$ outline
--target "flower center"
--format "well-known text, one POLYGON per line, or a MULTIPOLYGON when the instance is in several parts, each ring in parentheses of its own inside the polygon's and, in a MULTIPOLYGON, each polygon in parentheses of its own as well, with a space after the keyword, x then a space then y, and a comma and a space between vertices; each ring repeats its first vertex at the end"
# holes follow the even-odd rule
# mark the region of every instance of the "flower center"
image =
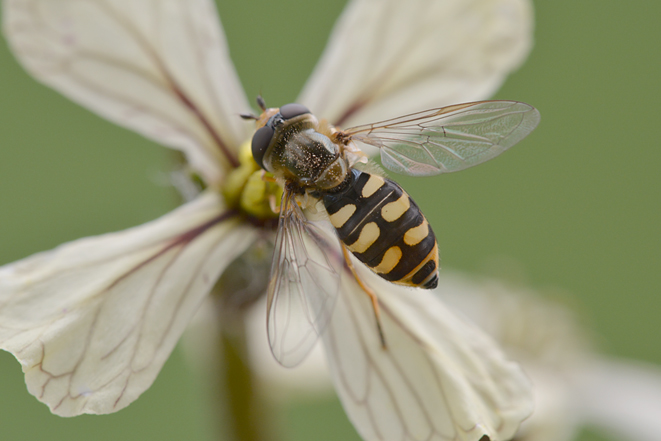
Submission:
POLYGON ((278 214, 274 212, 272 207, 279 205, 283 190, 272 178, 271 174, 262 170, 253 159, 250 141, 246 141, 239 149, 239 166, 233 169, 228 175, 222 189, 222 193, 229 208, 238 210, 251 219, 260 223, 278 218, 278 214))

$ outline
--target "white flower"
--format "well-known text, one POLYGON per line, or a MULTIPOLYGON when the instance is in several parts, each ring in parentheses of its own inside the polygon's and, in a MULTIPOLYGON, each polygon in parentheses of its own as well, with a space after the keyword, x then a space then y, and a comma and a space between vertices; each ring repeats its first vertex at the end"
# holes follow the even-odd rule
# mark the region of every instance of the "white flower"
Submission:
POLYGON ((661 437, 661 371, 659 367, 638 362, 613 359, 598 355, 592 350, 587 333, 580 325, 570 310, 563 306, 544 299, 537 294, 524 288, 514 288, 494 280, 475 281, 446 271, 440 279, 437 293, 452 309, 467 316, 498 341, 512 359, 519 361, 533 382, 536 409, 531 417, 525 421, 516 437, 516 441, 569 441, 576 438, 581 427, 591 426, 607 435, 608 439, 632 441, 658 441, 661 437))
MULTIPOLYGON (((272 238, 272 230, 251 221, 243 201, 227 200, 228 189, 236 190, 237 175, 250 161, 238 147, 250 138, 253 127, 237 116, 250 110, 232 65, 212 0, 4 0, 4 31, 17 57, 33 76, 93 111, 185 154, 190 165, 207 187, 198 197, 159 219, 127 231, 78 240, 0 268, 0 347, 14 354, 23 366, 29 391, 61 416, 114 412, 128 405, 150 386, 190 320, 224 269, 260 237, 272 238)), ((353 278, 343 277, 340 297, 322 339, 334 382, 347 413, 361 435, 368 440, 462 439, 479 441, 485 434, 493 440, 510 438, 530 412, 529 384, 516 365, 508 362, 490 339, 452 314, 430 292, 412 291, 388 283, 364 269, 358 269, 378 294, 388 347, 383 350, 374 331, 372 306, 353 278)), ((352 0, 330 38, 329 46, 298 100, 332 123, 345 126, 379 120, 417 110, 488 97, 526 56, 531 44, 531 6, 526 0, 422 1, 352 0)), ((267 207, 266 196, 256 203, 267 207)))
MULTIPOLYGON (((609 440, 636 441, 659 441, 661 431, 661 367, 633 360, 621 360, 600 355, 593 350, 588 332, 582 328, 571 310, 562 304, 545 299, 530 289, 512 286, 494 279, 478 279, 446 270, 441 273, 435 293, 456 313, 467 317, 494 338, 512 359, 519 362, 533 383, 535 405, 533 415, 525 420, 514 439, 518 441, 571 441, 577 439, 582 428, 589 427, 603 433, 609 440)), ((323 365, 324 359, 323 352, 315 350, 298 373, 278 368, 265 341, 259 337, 263 332, 263 317, 257 317, 265 305, 261 304, 250 313, 251 319, 249 330, 251 363, 267 392, 276 390, 270 399, 313 399, 330 391, 331 379, 323 365)))

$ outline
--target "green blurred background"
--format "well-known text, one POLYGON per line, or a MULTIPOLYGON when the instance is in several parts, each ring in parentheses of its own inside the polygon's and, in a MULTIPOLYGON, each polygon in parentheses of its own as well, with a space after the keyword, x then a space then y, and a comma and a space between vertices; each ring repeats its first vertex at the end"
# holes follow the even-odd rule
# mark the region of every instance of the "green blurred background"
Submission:
MULTIPOLYGON (((495 97, 529 102, 541 110, 542 123, 532 136, 502 158, 458 174, 422 179, 398 179, 424 210, 438 235, 445 267, 481 274, 499 271, 524 277, 532 287, 561 289, 595 333, 604 353, 661 364, 661 295, 661 202, 661 147, 653 131, 661 110, 661 33, 658 25, 661 3, 584 0, 536 1, 536 43, 528 62, 511 77, 495 97)), ((173 161, 169 151, 99 118, 39 84, 25 74, 2 43, 0 57, 0 265, 69 240, 141 224, 171 210, 177 199, 165 182, 173 161)), ((203 382, 188 369, 179 350, 174 353, 153 387, 130 407, 112 416, 65 419, 50 415, 48 408, 27 393, 19 364, 8 353, 0 352, 0 440, 79 440, 212 439, 214 427, 203 382)), ((273 106, 293 101, 312 69, 344 1, 262 0, 218 5, 237 69, 250 98, 261 92, 273 106)), ((335 399, 279 409, 286 440, 345 440, 358 439, 335 399)), ((585 430, 581 441, 607 439, 585 430)))

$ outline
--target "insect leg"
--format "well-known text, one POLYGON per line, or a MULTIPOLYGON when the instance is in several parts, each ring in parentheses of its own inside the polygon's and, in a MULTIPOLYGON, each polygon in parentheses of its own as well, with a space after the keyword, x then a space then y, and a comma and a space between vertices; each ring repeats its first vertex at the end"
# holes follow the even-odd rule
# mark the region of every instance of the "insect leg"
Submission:
POLYGON ((276 196, 272 194, 268 196, 269 206, 273 212, 273 213, 278 214, 280 213, 281 207, 278 203, 276 197, 276 196))
POLYGON ((387 347, 383 331, 381 326, 380 315, 380 311, 378 303, 378 298, 372 289, 367 286, 362 280, 357 273, 350 258, 349 252, 346 246, 342 242, 342 249, 345 260, 354 277, 363 291, 370 297, 375 315, 376 325, 382 348, 386 349, 387 347))
POLYGON ((266 173, 269 173, 265 170, 261 170, 261 179, 266 182, 274 183, 277 182, 277 181, 274 176, 266 173))

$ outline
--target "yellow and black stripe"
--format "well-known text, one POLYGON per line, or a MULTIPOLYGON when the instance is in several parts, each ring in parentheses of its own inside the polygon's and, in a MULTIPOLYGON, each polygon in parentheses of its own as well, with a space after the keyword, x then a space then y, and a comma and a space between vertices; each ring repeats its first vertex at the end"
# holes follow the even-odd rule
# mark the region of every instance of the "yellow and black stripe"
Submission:
POLYGON ((400 186, 392 180, 353 169, 350 183, 342 188, 341 192, 324 194, 323 200, 331 222, 336 229, 340 238, 358 259, 383 278, 394 283, 431 289, 436 287, 438 280, 438 251, 435 236, 430 226, 416 204, 400 186))

